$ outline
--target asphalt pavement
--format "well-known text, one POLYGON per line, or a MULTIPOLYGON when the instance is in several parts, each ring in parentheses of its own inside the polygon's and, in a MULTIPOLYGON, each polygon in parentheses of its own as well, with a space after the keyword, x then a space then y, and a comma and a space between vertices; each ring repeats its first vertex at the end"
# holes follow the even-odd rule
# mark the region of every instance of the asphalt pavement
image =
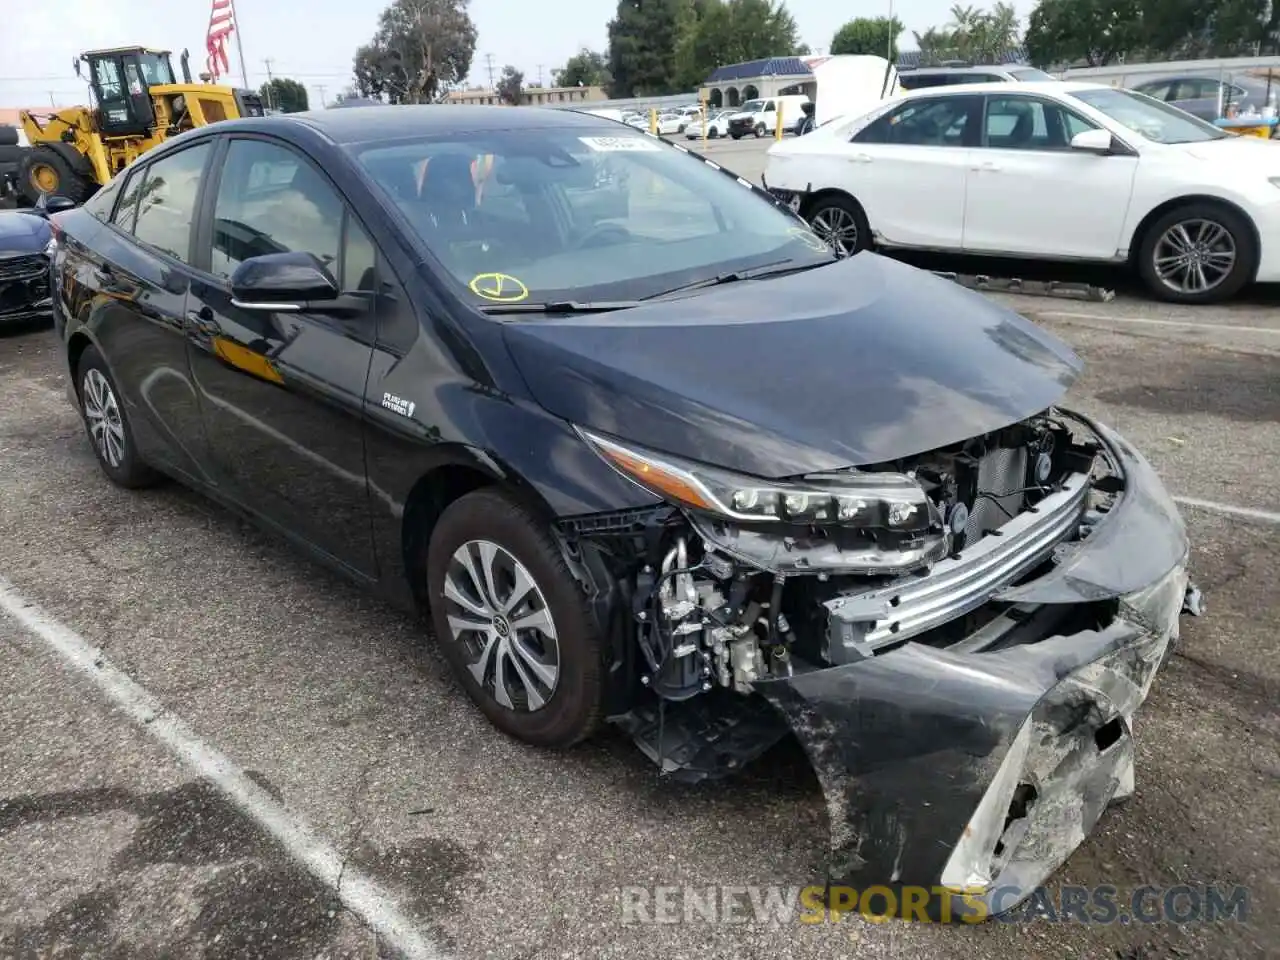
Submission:
POLYGON ((1110 960, 1263 957, 1280 941, 1280 717, 1278 713, 1280 608, 1280 314, 1265 294, 1226 308, 1169 308, 1124 295, 1111 304, 998 297, 1072 343, 1088 366, 1070 401, 1117 428, 1146 453, 1184 505, 1207 614, 1185 622, 1183 640, 1139 714, 1137 787, 1052 880, 1052 886, 1241 885, 1249 889, 1249 919, 1159 924, 1048 922, 952 927, 848 919, 838 923, 709 922, 627 923, 622 907, 628 887, 806 885, 820 880, 827 829, 820 790, 797 750, 787 744, 738 780, 695 788, 664 782, 626 739, 612 734, 562 755, 525 747, 497 733, 470 704, 421 628, 204 500, 174 485, 139 494, 115 489, 102 477, 70 405, 53 332, 38 328, 0 333, 0 957, 311 958, 410 956, 484 960, 579 958, 936 958, 1095 957, 1110 960))

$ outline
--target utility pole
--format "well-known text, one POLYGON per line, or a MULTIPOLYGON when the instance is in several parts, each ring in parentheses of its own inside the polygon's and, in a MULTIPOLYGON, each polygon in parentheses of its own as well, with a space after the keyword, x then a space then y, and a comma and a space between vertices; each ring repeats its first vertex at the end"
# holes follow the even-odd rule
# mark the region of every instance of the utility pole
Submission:
POLYGON ((493 56, 490 52, 485 55, 489 83, 489 87, 491 90, 495 88, 493 56))
POLYGON ((327 106, 325 98, 326 84, 317 84, 316 86, 320 94, 322 107, 327 106))
POLYGON ((543 64, 537 64, 538 78, 538 85, 540 88, 543 84, 543 64))
POLYGON ((267 107, 274 110, 272 81, 273 79, 271 67, 274 58, 265 58, 263 61, 266 67, 268 78, 268 83, 266 89, 267 95, 267 107))
POLYGON ((48 91, 51 107, 56 107, 56 103, 53 91, 48 91))

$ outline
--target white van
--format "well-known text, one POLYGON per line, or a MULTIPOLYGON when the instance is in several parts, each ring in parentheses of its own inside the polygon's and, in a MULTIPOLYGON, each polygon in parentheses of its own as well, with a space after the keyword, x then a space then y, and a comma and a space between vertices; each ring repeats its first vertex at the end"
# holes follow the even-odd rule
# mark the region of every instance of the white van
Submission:
POLYGON ((781 111, 783 129, 793 131, 804 116, 801 105, 809 102, 808 95, 798 94, 755 99, 743 103, 735 114, 730 117, 728 133, 735 141, 748 133, 756 136, 775 135, 778 125, 778 116, 781 111))

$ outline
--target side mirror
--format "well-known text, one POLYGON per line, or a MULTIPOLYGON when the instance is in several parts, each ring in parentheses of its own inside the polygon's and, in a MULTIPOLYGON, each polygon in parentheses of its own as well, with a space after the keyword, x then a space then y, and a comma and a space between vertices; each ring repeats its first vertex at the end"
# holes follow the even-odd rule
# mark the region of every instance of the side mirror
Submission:
POLYGON ((1090 129, 1077 134, 1070 140, 1070 146, 1074 150, 1102 155, 1114 153, 1113 138, 1110 132, 1100 129, 1090 129))
POLYGON ((309 252, 283 252, 262 255, 244 260, 235 270, 231 279, 233 307, 246 310, 285 311, 324 310, 326 304, 338 301, 340 291, 337 281, 321 261, 309 252))
POLYGON ((42 193, 32 209, 40 216, 48 217, 74 208, 78 205, 69 198, 61 195, 53 195, 42 193))

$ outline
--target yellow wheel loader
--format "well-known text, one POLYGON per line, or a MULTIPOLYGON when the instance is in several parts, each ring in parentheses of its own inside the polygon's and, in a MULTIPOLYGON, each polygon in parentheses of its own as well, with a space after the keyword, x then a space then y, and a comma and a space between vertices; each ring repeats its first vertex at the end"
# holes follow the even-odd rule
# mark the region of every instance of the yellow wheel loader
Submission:
POLYGON ((42 194, 65 196, 79 205, 139 155, 184 131, 221 120, 264 115, 262 100, 254 91, 192 81, 186 51, 182 53, 183 84, 175 81, 169 51, 132 47, 86 51, 73 62, 77 75, 83 77, 82 68, 87 68, 92 105, 71 107, 39 120, 30 112, 22 112, 20 120, 30 146, 20 165, 17 178, 19 191, 33 205, 42 194))

